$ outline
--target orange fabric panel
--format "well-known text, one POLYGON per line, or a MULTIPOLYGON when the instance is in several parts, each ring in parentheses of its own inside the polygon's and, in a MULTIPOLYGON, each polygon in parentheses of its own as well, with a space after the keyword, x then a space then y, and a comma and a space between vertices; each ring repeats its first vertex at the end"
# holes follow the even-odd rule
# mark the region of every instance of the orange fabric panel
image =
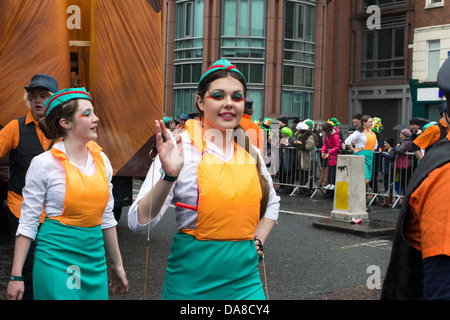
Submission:
POLYGON ((70 83, 70 70, 68 33, 66 24, 67 18, 65 1, 55 0, 40 1, 30 0, 1 0, 0 5, 0 104, 1 109, 0 116, 0 124, 4 126, 10 121, 26 114, 28 110, 23 99, 24 87, 28 85, 33 75, 41 73, 53 76, 58 82, 59 88, 69 87, 70 83))
POLYGON ((74 165, 69 161, 66 154, 54 148, 51 149, 52 154, 61 160, 66 172, 66 191, 65 195, 64 208, 61 216, 51 218, 59 221, 64 224, 68 225, 89 228, 102 224, 102 217, 108 202, 110 194, 106 169, 101 153, 102 150, 95 142, 91 141, 87 145, 92 156, 97 169, 94 174, 89 176, 84 174, 74 165))
POLYGON ((421 251, 423 259, 433 256, 440 255, 450 255, 450 240, 449 233, 450 229, 449 208, 446 201, 449 184, 450 170, 450 162, 431 172, 428 176, 412 194, 409 203, 412 214, 407 216, 406 225, 404 231, 404 236, 412 246, 421 251))
POLYGON ((133 0, 131 5, 129 0, 93 0, 93 13, 91 30, 90 71, 90 89, 96 114, 99 118, 98 142, 111 161, 115 174, 140 149, 155 132, 154 119, 162 119, 163 109, 162 56, 161 33, 161 14, 155 12, 146 0, 133 0))

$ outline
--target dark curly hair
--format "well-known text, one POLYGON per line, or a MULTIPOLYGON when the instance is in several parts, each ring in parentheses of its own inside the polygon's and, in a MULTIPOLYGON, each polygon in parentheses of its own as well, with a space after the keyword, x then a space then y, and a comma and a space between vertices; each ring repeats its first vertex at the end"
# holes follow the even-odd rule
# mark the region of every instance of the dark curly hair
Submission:
POLYGON ((48 115, 44 117, 39 120, 39 126, 45 136, 49 139, 55 139, 60 138, 65 136, 66 131, 59 123, 60 119, 64 118, 69 121, 73 121, 75 113, 78 109, 79 104, 78 101, 80 99, 74 99, 65 102, 51 110, 48 115))

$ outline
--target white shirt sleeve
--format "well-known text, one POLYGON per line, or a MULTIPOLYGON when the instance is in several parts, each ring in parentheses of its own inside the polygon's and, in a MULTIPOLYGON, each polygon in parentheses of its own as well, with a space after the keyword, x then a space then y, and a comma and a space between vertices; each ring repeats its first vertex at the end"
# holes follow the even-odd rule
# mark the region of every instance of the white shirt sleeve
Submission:
POLYGON ((364 148, 366 144, 367 140, 367 137, 365 132, 355 131, 353 134, 346 138, 344 142, 345 144, 346 145, 350 145, 353 141, 355 144, 355 148, 364 148))
POLYGON ((113 211, 114 207, 113 184, 112 186, 113 169, 109 160, 107 156, 102 152, 101 154, 103 158, 105 164, 108 182, 109 190, 109 197, 107 205, 104 212, 102 216, 102 220, 101 229, 105 229, 113 227, 117 225, 117 221, 115 219, 113 211))
POLYGON ((260 152, 259 153, 259 149, 255 148, 258 152, 258 156, 260 157, 261 168, 261 172, 268 182, 269 186, 269 196, 267 208, 264 217, 273 220, 277 221, 279 213, 280 202, 280 197, 277 195, 275 190, 273 186, 273 181, 271 176, 265 164, 262 156, 260 152))
POLYGON ((48 181, 48 172, 45 168, 45 164, 41 161, 42 157, 34 157, 31 162, 25 178, 25 186, 22 191, 24 200, 22 203, 20 219, 16 235, 21 234, 34 240, 38 230, 40 219, 43 209, 43 205, 46 196, 48 181))
MULTIPOLYGON (((128 213, 128 224, 130 229, 138 234, 142 234, 148 232, 148 224, 140 224, 138 221, 138 206, 139 202, 147 193, 151 191, 153 187, 156 183, 161 177, 161 163, 158 155, 151 165, 148 172, 146 177, 141 187, 136 199, 131 206, 128 213)), ((158 223, 171 203, 173 196, 173 190, 176 183, 175 182, 160 211, 156 217, 150 221, 150 228, 151 228, 158 223)))

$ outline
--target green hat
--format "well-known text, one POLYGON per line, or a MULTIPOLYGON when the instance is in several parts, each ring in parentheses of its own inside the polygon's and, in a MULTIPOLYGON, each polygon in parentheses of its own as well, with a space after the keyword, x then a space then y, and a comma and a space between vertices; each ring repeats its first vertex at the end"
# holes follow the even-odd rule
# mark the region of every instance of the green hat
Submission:
POLYGON ((198 83, 199 88, 200 84, 205 77, 209 74, 218 70, 222 70, 233 71, 239 73, 243 78, 246 84, 246 80, 243 74, 238 70, 236 66, 232 65, 227 59, 221 59, 219 60, 218 60, 204 72, 200 79, 198 83))
POLYGON ((327 122, 331 124, 333 127, 342 124, 335 118, 330 118, 327 122))
POLYGON ((91 95, 87 92, 85 88, 67 88, 69 89, 64 89, 57 92, 50 96, 48 100, 44 102, 45 113, 44 113, 47 117, 51 110, 65 102, 75 99, 85 99, 91 101, 91 95))
POLYGON ((166 116, 163 118, 163 122, 166 123, 168 123, 170 120, 170 118, 166 116))
POLYGON ((306 123, 312 130, 314 127, 314 123, 311 119, 308 119, 304 120, 305 125, 306 123))
POLYGON ((272 119, 268 118, 264 118, 264 120, 260 123, 260 127, 267 131, 271 130, 270 129, 271 123, 272 123, 272 119))
POLYGON ((372 131, 377 132, 375 133, 380 133, 382 131, 383 127, 382 123, 381 122, 381 118, 377 117, 374 117, 373 120, 373 124, 372 131))

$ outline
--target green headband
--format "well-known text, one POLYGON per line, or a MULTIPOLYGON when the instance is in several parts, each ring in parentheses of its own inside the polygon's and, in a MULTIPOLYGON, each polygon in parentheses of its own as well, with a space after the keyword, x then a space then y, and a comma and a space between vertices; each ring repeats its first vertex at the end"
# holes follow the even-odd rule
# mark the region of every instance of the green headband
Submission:
POLYGON ((47 117, 51 110, 65 102, 75 99, 85 99, 91 101, 91 95, 87 92, 85 88, 67 88, 69 89, 64 89, 57 92, 51 96, 49 98, 44 104, 45 109, 44 113, 47 117))
POLYGON ((238 70, 236 66, 232 65, 227 59, 221 59, 217 61, 204 72, 200 79, 198 83, 199 88, 200 84, 205 77, 209 74, 218 70, 222 70, 233 71, 239 73, 243 78, 246 84, 246 80, 244 75, 238 70))

